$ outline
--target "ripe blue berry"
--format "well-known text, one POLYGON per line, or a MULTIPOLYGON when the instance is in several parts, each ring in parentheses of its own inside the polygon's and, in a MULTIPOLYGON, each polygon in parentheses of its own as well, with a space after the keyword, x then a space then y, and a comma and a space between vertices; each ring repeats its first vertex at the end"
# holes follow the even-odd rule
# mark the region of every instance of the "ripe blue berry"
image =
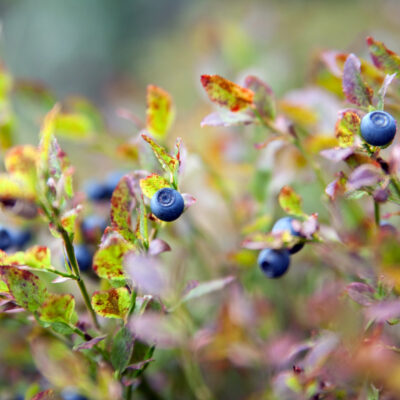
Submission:
POLYGON ((396 133, 396 121, 389 113, 382 111, 373 111, 363 116, 360 127, 361 135, 366 142, 371 145, 376 146, 385 146, 391 143, 396 133))
POLYGON ((5 227, 0 226, 0 250, 2 250, 4 251, 8 249, 13 246, 11 231, 5 227))
MULTIPOLYGON (((291 217, 284 217, 276 221, 276 222, 272 228, 272 233, 281 233, 287 231, 293 236, 300 237, 302 236, 300 232, 293 227, 293 221, 295 221, 295 219, 291 217)), ((296 253, 299 251, 304 247, 304 243, 299 243, 295 245, 292 248, 288 249, 291 255, 292 254, 296 253)))
POLYGON ((108 200, 111 198, 111 194, 108 187, 104 184, 96 181, 90 181, 86 184, 85 189, 86 193, 89 199, 93 201, 101 201, 108 200))
POLYGON ((151 203, 150 204, 152 213, 158 218, 163 221, 167 221, 168 222, 176 220, 182 213, 184 209, 184 200, 181 194, 177 191, 173 189, 169 188, 162 188, 155 193, 151 199, 151 203))
POLYGON ((74 248, 75 254, 79 268, 83 272, 91 269, 92 265, 93 257, 92 253, 88 248, 88 247, 82 244, 77 244, 79 245, 74 245, 74 248))
POLYGON ((270 278, 277 278, 282 276, 288 270, 290 263, 290 258, 288 250, 284 249, 277 250, 268 248, 263 250, 259 253, 258 260, 258 264, 265 275, 270 278))
POLYGON ((90 215, 83 219, 81 226, 82 233, 84 237, 85 241, 92 243, 97 242, 100 238, 107 226, 107 221, 103 217, 96 215, 90 215))
POLYGON ((19 249, 23 248, 31 239, 32 237, 32 233, 28 230, 20 230, 16 229, 11 231, 12 245, 18 248, 19 249))
POLYGON ((126 173, 127 172, 120 171, 116 171, 107 175, 104 185, 106 188, 110 198, 111 198, 113 192, 118 184, 120 180, 126 173))

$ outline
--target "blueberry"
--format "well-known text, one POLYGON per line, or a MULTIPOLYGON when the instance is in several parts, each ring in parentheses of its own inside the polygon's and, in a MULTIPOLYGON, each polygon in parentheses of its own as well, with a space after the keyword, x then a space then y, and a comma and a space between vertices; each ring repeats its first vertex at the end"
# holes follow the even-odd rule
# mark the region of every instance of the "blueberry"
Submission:
POLYGON ((107 221, 103 217, 96 215, 90 215, 83 219, 81 225, 81 229, 85 240, 93 243, 98 241, 103 233, 107 226, 107 221))
POLYGON ((258 260, 258 264, 265 275, 270 278, 277 278, 283 275, 288 270, 290 263, 290 258, 289 251, 285 249, 276 250, 267 248, 263 250, 259 253, 258 260))
POLYGON ((0 227, 0 250, 2 250, 4 251, 10 248, 13 244, 12 239, 12 235, 10 230, 5 227, 1 226, 0 227))
POLYGON ((95 181, 89 181, 85 186, 85 190, 87 195, 90 200, 95 201, 100 201, 109 200, 111 197, 111 195, 108 188, 105 184, 95 181))
POLYGON ((12 243, 12 245, 20 249, 22 248, 30 241, 32 237, 32 233, 28 230, 20 230, 16 229, 16 230, 11 231, 12 243))
POLYGON ((181 194, 177 191, 173 189, 169 188, 162 188, 155 193, 151 199, 151 210, 154 215, 161 220, 169 222, 176 220, 182 213, 184 209, 184 200, 181 194))
POLYGON ((361 135, 366 142, 371 145, 376 146, 385 146, 391 143, 396 133, 396 121, 389 113, 382 111, 372 111, 363 117, 360 125, 361 135))
POLYGON ((74 391, 70 390, 64 390, 62 393, 62 399, 65 400, 88 400, 86 397, 74 391))
MULTIPOLYGON (((300 237, 302 236, 300 232, 293 227, 293 221, 295 221, 295 219, 291 217, 284 217, 276 221, 276 222, 272 228, 272 233, 280 233, 286 231, 287 231, 293 236, 300 237)), ((304 243, 299 243, 295 245, 292 248, 288 249, 291 255, 292 254, 296 253, 299 251, 304 247, 304 243)))
POLYGON ((84 272, 90 270, 92 266, 93 255, 86 245, 80 244, 76 244, 78 245, 74 245, 75 257, 76 255, 77 262, 80 270, 84 272))
POLYGON ((113 192, 118 184, 120 180, 126 173, 126 172, 121 171, 117 171, 109 174, 107 176, 104 184, 111 198, 113 192))

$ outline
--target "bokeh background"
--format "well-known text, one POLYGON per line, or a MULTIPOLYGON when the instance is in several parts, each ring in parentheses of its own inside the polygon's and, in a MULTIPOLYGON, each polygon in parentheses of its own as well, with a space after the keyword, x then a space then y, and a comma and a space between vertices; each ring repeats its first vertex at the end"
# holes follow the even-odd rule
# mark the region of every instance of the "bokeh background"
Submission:
MULTIPOLYGON (((98 107, 105 119, 107 130, 87 145, 61 141, 76 169, 77 186, 82 189, 88 177, 102 179, 108 172, 134 169, 136 165, 115 155, 105 154, 100 142, 115 137, 129 139, 137 136, 139 131, 132 123, 119 117, 117 109, 128 109, 144 121, 146 102, 146 85, 154 84, 166 89, 173 97, 177 110, 177 118, 168 140, 171 145, 177 136, 182 136, 190 155, 182 188, 196 197, 199 202, 165 235, 174 250, 166 259, 178 281, 211 279, 235 272, 241 283, 226 293, 197 303, 190 310, 196 327, 214 332, 213 343, 202 355, 205 380, 218 398, 241 399, 255 397, 267 386, 273 373, 263 365, 278 365, 289 344, 308 337, 316 326, 326 328, 333 322, 325 315, 335 308, 340 316, 333 315, 334 323, 347 322, 356 332, 361 322, 351 315, 351 308, 339 308, 337 287, 328 285, 337 275, 329 269, 321 270, 320 262, 309 248, 295 262, 297 269, 277 284, 262 278, 255 264, 256 255, 246 252, 236 253, 249 218, 266 213, 266 226, 278 216, 275 193, 286 183, 292 184, 303 197, 306 212, 319 212, 322 223, 327 221, 327 213, 320 201, 320 188, 314 183, 312 173, 297 170, 290 151, 281 155, 280 165, 289 165, 289 169, 271 184, 271 164, 266 151, 261 158, 249 143, 265 134, 244 128, 222 129, 200 128, 200 122, 213 108, 200 85, 200 74, 219 74, 238 83, 248 74, 254 74, 265 80, 280 97, 312 81, 310 72, 315 55, 322 49, 336 49, 368 58, 365 37, 371 35, 395 50, 400 48, 400 2, 396 0, 191 0, 0 0, 0 57, 5 66, 17 80, 35 80, 59 101, 77 94, 85 96, 98 107), (255 200, 255 205, 249 198, 248 192, 255 200), (329 300, 328 309, 322 308, 329 300), (233 342, 238 348, 229 347, 233 342)), ((186 378, 172 350, 157 350, 151 377, 152 384, 175 399, 191 399, 183 382, 186 378)), ((16 97, 13 104, 16 113, 15 142, 36 144, 41 119, 53 101, 34 102, 16 97)), ((19 341, 10 348, 21 353, 0 353, 10 371, 28 371, 34 375, 28 348, 19 341)), ((339 101, 323 98, 331 107, 329 124, 319 120, 320 125, 332 133, 339 101)), ((18 325, 0 333, 10 342, 18 325)), ((364 214, 357 208, 359 214, 349 220, 356 225, 364 214)), ((18 384, 23 388, 29 384, 21 380, 18 384)))

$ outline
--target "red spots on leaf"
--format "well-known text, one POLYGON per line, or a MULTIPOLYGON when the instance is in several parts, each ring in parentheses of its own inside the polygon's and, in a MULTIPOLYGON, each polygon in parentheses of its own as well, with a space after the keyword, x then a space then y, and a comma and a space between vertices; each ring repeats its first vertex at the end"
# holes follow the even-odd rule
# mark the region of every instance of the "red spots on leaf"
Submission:
POLYGON ((200 79, 202 84, 206 91, 211 101, 215 102, 233 112, 237 112, 250 106, 253 104, 254 95, 253 91, 238 85, 218 75, 202 75, 200 79))

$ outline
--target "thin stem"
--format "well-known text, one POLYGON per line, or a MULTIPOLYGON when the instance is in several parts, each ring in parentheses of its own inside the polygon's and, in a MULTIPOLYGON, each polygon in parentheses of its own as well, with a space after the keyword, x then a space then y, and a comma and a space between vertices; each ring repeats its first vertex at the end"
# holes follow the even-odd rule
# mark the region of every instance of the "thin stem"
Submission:
POLYGON ((378 202, 374 200, 374 214, 376 226, 379 227, 380 225, 380 206, 378 202))
POLYGON ((56 274, 63 277, 75 280, 79 280, 78 279, 75 275, 64 273, 58 270, 46 269, 45 270, 45 271, 56 274))
POLYGON ((71 266, 83 298, 87 308, 91 315, 94 324, 97 329, 100 328, 95 311, 92 307, 89 295, 84 282, 81 278, 80 273, 79 267, 77 262, 73 246, 68 234, 65 229, 61 226, 58 227, 63 239, 66 252, 71 266))
POLYGON ((390 179, 390 181, 395 190, 396 194, 400 197, 400 185, 396 177, 392 176, 390 179))

